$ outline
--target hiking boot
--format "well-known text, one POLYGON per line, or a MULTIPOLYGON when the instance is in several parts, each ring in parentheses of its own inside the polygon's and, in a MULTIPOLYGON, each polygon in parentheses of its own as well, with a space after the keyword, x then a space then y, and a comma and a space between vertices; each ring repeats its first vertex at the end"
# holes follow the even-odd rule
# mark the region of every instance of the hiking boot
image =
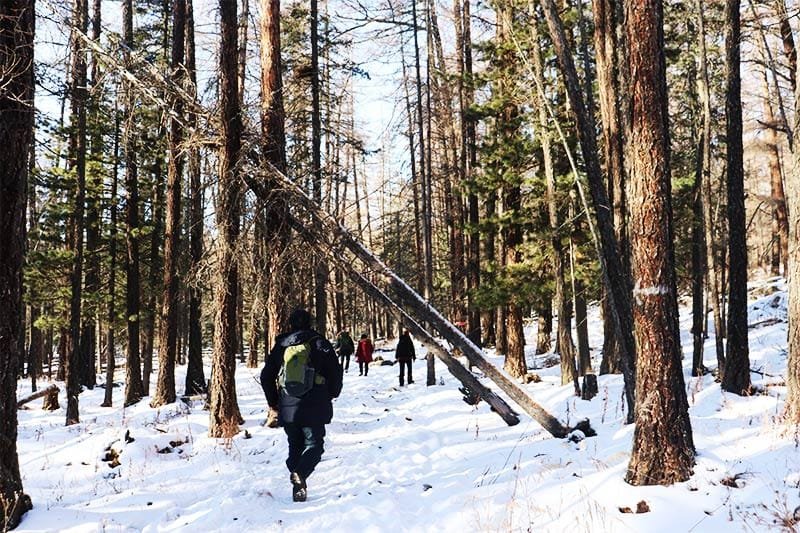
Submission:
POLYGON ((297 473, 295 472, 290 474, 290 479, 292 486, 292 493, 294 502, 302 502, 306 501, 307 495, 307 488, 305 480, 297 473))

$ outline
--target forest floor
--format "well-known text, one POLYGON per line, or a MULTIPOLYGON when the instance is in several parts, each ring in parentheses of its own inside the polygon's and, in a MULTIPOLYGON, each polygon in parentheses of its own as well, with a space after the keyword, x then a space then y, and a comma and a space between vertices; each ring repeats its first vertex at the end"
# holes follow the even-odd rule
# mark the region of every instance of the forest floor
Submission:
MULTIPOLYGON (((535 398, 567 425, 587 416, 598 435, 576 443, 553 438, 523 413, 521 423, 510 428, 483 403, 473 407, 462 402, 458 382, 437 363, 438 386, 425 387, 425 360, 414 362, 415 384, 398 388, 396 366, 372 366, 368 377, 359 377, 352 364, 327 432, 324 458, 309 480, 309 501, 293 504, 285 465, 286 441, 282 430, 262 427, 266 404, 258 381, 260 369, 237 368, 237 394, 245 425, 233 440, 208 438, 208 415, 200 401, 150 409, 147 399, 130 408, 121 408, 123 387, 115 382, 113 408, 102 408, 103 387, 80 394, 81 424, 65 427, 63 384, 60 411, 42 412, 38 399, 19 412, 19 453, 24 486, 35 507, 25 515, 18 531, 256 531, 285 532, 476 531, 708 532, 800 530, 793 517, 800 502, 800 458, 797 433, 781 425, 786 361, 786 293, 782 282, 771 279, 750 290, 750 352, 753 383, 764 393, 744 398, 722 392, 712 376, 691 378, 690 310, 680 308, 684 368, 697 460, 692 479, 669 487, 631 487, 624 480, 634 428, 625 421, 621 376, 599 376, 599 395, 587 402, 573 396, 571 385, 560 386, 559 367, 541 368, 547 356, 528 359, 544 381, 526 386, 535 398), (638 502, 645 502, 649 512, 636 513, 638 502)), ((595 369, 602 349, 602 326, 596 306, 589 312, 590 341, 595 369)), ((706 343, 705 365, 715 367, 713 331, 706 343)), ((394 342, 379 345, 377 355, 393 360, 394 342)), ((19 397, 30 393, 29 382, 19 382, 19 397)), ((534 328, 525 330, 530 345, 536 340, 534 328)), ((502 357, 491 356, 493 362, 502 367, 502 357)), ((177 383, 186 369, 179 366, 177 383)))

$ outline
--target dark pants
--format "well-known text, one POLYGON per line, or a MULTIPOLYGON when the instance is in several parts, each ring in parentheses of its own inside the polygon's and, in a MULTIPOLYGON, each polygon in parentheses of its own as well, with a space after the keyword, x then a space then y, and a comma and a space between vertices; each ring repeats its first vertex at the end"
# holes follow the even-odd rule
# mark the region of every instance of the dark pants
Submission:
POLYGON ((369 363, 359 361, 359 370, 360 376, 362 373, 365 377, 368 373, 369 363))
POLYGON ((407 369, 408 383, 413 383, 412 368, 412 360, 400 360, 399 363, 400 370, 399 371, 399 382, 400 386, 404 386, 404 378, 406 367, 407 369))
POLYGON ((340 355, 339 357, 340 361, 340 366, 346 371, 350 370, 349 369, 350 354, 345 355, 341 354, 340 355))
POLYGON ((305 427, 294 424, 285 424, 284 429, 288 438, 289 454, 286 463, 288 470, 297 473, 304 479, 308 478, 320 461, 324 450, 325 425, 305 427))

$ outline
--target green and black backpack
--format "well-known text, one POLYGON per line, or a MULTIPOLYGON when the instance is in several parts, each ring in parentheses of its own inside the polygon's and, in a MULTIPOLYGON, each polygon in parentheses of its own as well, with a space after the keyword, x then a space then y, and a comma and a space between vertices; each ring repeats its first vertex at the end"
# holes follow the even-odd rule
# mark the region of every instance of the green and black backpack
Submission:
POLYGON ((279 385, 288 395, 296 397, 301 397, 310 391, 314 385, 325 383, 325 378, 315 372, 310 359, 313 339, 310 339, 303 343, 286 347, 284 353, 284 362, 280 372, 278 381, 279 385))

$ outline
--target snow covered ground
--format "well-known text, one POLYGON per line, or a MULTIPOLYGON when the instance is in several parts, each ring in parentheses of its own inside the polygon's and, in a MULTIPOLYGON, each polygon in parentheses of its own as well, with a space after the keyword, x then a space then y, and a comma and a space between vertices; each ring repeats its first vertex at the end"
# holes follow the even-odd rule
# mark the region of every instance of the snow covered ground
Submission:
MULTIPOLYGON (((121 408, 123 387, 114 388, 114 408, 102 408, 103 387, 80 394, 81 424, 64 428, 64 411, 44 412, 38 399, 19 412, 19 450, 24 487, 35 505, 25 516, 18 531, 262 531, 279 532, 480 531, 707 532, 795 530, 793 513, 800 503, 800 457, 797 432, 781 425, 786 359, 786 295, 779 281, 760 285, 751 306, 750 355, 753 381, 765 394, 744 398, 722 393, 711 377, 689 378, 691 358, 690 313, 682 308, 684 370, 698 460, 691 480, 669 487, 632 487, 623 482, 634 428, 625 424, 621 376, 599 376, 600 394, 589 403, 573 396, 571 386, 559 386, 558 366, 537 370, 544 382, 527 386, 534 397, 566 424, 587 416, 599 435, 577 443, 554 439, 523 413, 521 424, 510 428, 483 403, 475 407, 462 403, 457 381, 439 364, 436 369, 443 385, 424 386, 425 361, 415 362, 416 384, 398 388, 395 366, 372 366, 369 377, 360 377, 350 367, 327 434, 325 457, 309 480, 309 501, 293 504, 285 465, 286 445, 283 430, 262 427, 266 407, 256 371, 241 366, 237 372, 237 393, 245 422, 239 435, 229 440, 207 438, 208 414, 199 402, 150 409, 146 400, 131 408, 121 408), (118 466, 110 467, 108 448, 118 451, 118 466), (638 502, 645 502, 650 512, 636 513, 638 502)), ((602 344, 602 329, 596 307, 590 315, 590 339, 597 368, 602 344)), ((706 343, 706 366, 715 367, 713 336, 706 343)), ((30 393, 30 382, 19 382, 18 395, 30 393)), ((393 343, 387 352, 376 354, 393 358, 393 343)), ((525 331, 532 343, 536 331, 525 331)), ((502 367, 502 357, 491 359, 502 367)))

